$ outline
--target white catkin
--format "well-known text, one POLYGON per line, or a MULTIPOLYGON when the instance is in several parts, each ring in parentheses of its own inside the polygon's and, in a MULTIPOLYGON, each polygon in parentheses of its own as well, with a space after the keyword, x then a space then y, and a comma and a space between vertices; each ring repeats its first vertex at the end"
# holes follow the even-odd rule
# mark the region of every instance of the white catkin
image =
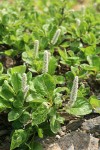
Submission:
POLYGON ((81 22, 80 19, 76 18, 76 20, 75 18, 77 26, 80 26, 81 22))
POLYGON ((50 54, 47 50, 44 51, 44 56, 43 67, 43 71, 41 72, 46 73, 48 72, 49 59, 50 55, 50 54))
POLYGON ((24 73, 22 77, 22 90, 24 94, 24 96, 25 98, 27 94, 29 89, 29 85, 27 85, 27 75, 24 73))
POLYGON ((27 76, 24 72, 22 78, 22 90, 24 91, 27 85, 27 76))
POLYGON ((73 82, 72 90, 71 91, 69 105, 72 107, 73 106, 77 98, 78 88, 78 76, 76 76, 73 82))
POLYGON ((34 55, 36 59, 38 57, 39 45, 39 40, 35 40, 34 43, 34 55))
POLYGON ((51 57, 51 53, 49 51, 48 53, 48 64, 49 62, 51 57))
POLYGON ((61 32, 61 29, 58 29, 54 35, 51 41, 51 44, 55 45, 57 42, 61 32))
POLYGON ((97 3, 95 2, 93 5, 94 9, 95 8, 97 7, 97 3))
POLYGON ((85 13, 85 9, 86 10, 84 5, 81 6, 81 10, 83 13, 83 17, 85 13))
POLYGON ((70 9, 69 12, 75 12, 75 10, 74 9, 70 9))

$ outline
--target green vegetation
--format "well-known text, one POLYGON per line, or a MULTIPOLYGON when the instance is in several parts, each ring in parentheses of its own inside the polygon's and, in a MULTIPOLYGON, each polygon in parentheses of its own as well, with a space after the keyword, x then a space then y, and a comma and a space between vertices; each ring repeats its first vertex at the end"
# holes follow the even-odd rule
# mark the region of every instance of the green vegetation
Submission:
POLYGON ((100 4, 97 0, 97 5, 95 5, 91 2, 90 6, 79 11, 74 11, 70 8, 76 4, 75 0, 67 2, 63 0, 56 1, 52 0, 33 1, 23 0, 16 0, 10 4, 6 2, 0 5, 0 76, 0 112, 6 112, 8 115, 8 121, 12 123, 11 145, 10 150, 18 148, 21 150, 31 150, 35 149, 37 150, 42 149, 41 145, 38 145, 39 147, 35 144, 37 135, 42 138, 47 134, 56 133, 59 131, 61 124, 63 124, 65 119, 61 114, 64 113, 78 117, 82 117, 93 112, 100 113, 100 94, 99 96, 100 88, 100 14, 97 6, 100 4), (12 66, 8 67, 7 61, 3 58, 10 58, 15 62, 12 66))

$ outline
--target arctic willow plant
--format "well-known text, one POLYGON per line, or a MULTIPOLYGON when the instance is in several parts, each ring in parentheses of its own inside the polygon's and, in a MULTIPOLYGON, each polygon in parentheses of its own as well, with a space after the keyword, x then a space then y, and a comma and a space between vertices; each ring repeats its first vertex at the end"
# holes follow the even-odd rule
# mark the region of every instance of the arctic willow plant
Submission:
POLYGON ((78 88, 78 76, 76 76, 73 82, 73 84, 70 96, 70 100, 68 105, 71 107, 73 106, 77 98, 78 88))
POLYGON ((51 41, 51 44, 55 45, 57 42, 61 32, 61 29, 58 29, 54 35, 51 41))
POLYGON ((49 53, 46 49, 44 52, 44 56, 43 67, 43 71, 41 72, 46 73, 48 72, 48 68, 50 57, 51 53, 50 55, 50 51, 49 53))
POLYGON ((39 40, 35 40, 34 45, 34 55, 36 59, 38 57, 39 45, 39 40))
POLYGON ((24 73, 22 77, 22 88, 24 95, 25 98, 29 89, 29 85, 27 85, 27 75, 24 73))

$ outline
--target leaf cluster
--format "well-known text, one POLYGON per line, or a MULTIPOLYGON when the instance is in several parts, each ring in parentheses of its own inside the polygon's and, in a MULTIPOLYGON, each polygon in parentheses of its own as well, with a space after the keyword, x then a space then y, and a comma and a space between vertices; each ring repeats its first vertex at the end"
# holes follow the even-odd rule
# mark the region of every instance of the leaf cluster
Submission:
MULTIPOLYGON (((46 132, 56 133, 60 130, 61 124, 63 124, 66 117, 62 117, 62 113, 71 116, 81 117, 92 112, 100 113, 100 97, 99 93, 100 79, 100 31, 99 33, 100 25, 100 20, 99 22, 100 15, 97 8, 91 3, 89 7, 78 11, 70 10, 76 4, 75 0, 67 2, 63 0, 56 1, 52 0, 42 0, 35 1, 19 0, 20 1, 15 0, 12 4, 5 2, 0 7, 0 70, 0 112, 6 112, 8 115, 8 121, 12 123, 13 132, 12 133, 10 150, 18 148, 26 150, 27 149, 31 150, 35 149, 37 150, 42 149, 41 145, 35 144, 35 137, 43 138, 46 132), (77 98, 73 106, 69 105, 71 92, 73 81, 76 76, 79 78, 77 98), (44 51, 47 50, 50 54, 48 68, 48 72, 43 74, 44 56, 44 51), (9 68, 5 68, 2 58, 3 56, 12 58, 16 62, 14 66, 9 68), (35 39, 39 41, 37 57, 35 57, 34 43, 35 39), (52 40, 57 37, 56 42, 52 42, 52 40), (61 31, 59 34, 55 36, 57 31, 61 31), (15 59, 20 55, 20 60, 15 59)), ((99 5, 98 0, 96 5, 99 5)))

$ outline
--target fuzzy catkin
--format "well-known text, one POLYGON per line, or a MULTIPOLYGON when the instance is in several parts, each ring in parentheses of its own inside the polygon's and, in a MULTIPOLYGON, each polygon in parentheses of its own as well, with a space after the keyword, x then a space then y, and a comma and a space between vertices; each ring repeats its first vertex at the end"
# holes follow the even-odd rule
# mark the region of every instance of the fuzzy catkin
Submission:
POLYGON ((22 90, 24 91, 27 85, 27 76, 24 72, 22 78, 22 90))
POLYGON ((25 98, 27 94, 29 89, 29 85, 27 85, 27 75, 24 73, 22 77, 22 90, 24 94, 24 96, 25 98))
POLYGON ((80 19, 76 18, 75 21, 76 19, 76 23, 78 27, 79 27, 81 23, 80 19))
POLYGON ((76 76, 73 82, 73 84, 70 96, 70 101, 69 102, 70 106, 73 106, 77 98, 78 88, 78 76, 76 76))
POLYGON ((51 41, 51 44, 55 45, 57 42, 61 32, 61 29, 58 29, 54 35, 51 41))
POLYGON ((34 55, 36 59, 38 57, 39 45, 39 40, 35 40, 34 43, 34 55))
POLYGON ((49 51, 48 53, 48 64, 49 62, 51 57, 51 53, 49 51))
POLYGON ((50 56, 50 51, 49 53, 46 49, 44 52, 44 56, 43 67, 43 71, 41 72, 46 73, 48 72, 49 59, 51 58, 49 58, 50 56))

